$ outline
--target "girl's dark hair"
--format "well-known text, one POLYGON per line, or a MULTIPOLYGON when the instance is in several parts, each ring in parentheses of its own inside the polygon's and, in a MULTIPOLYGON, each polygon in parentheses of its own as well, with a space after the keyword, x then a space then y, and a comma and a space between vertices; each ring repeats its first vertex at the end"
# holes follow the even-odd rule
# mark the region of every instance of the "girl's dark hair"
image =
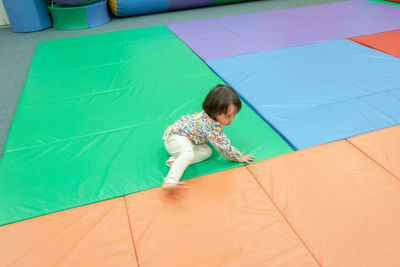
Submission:
POLYGON ((239 112, 241 108, 241 101, 238 95, 234 89, 230 86, 221 84, 219 84, 209 92, 204 101, 202 107, 205 112, 212 118, 215 119, 215 115, 223 114, 227 113, 229 105, 233 104, 236 108, 236 112, 239 112))

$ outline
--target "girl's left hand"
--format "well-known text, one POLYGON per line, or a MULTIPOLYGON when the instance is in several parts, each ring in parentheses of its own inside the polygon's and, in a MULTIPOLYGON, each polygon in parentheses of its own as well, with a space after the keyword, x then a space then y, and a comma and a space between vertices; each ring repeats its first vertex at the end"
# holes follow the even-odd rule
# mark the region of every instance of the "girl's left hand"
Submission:
POLYGON ((239 162, 245 162, 249 164, 250 164, 250 161, 254 161, 255 157, 254 159, 254 156, 250 155, 251 154, 244 155, 244 153, 241 153, 241 155, 238 161, 239 162))

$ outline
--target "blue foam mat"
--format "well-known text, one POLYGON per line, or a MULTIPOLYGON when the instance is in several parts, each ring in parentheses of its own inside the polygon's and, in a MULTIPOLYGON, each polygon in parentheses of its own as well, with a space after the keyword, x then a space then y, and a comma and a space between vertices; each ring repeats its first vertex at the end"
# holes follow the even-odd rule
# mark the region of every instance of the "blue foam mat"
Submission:
POLYGON ((301 149, 346 138, 371 131, 400 124, 400 59, 366 47, 346 39, 345 39, 269 51, 222 59, 214 60, 207 62, 224 80, 234 87, 249 104, 289 142, 296 149, 301 149))

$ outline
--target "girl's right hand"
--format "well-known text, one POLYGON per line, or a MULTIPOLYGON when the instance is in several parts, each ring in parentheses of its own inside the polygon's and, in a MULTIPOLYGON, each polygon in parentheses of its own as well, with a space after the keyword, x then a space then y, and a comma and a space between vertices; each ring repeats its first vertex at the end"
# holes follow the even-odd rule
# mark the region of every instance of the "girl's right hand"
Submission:
POLYGON ((250 164, 250 161, 254 161, 255 157, 254 159, 254 156, 250 155, 251 154, 244 155, 244 153, 241 153, 241 155, 238 161, 239 162, 245 162, 249 164, 250 164))

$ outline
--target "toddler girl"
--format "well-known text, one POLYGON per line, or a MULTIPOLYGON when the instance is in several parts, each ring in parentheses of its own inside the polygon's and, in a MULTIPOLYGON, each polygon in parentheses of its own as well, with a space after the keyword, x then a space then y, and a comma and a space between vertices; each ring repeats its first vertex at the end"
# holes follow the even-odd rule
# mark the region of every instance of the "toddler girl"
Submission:
POLYGON ((226 158, 233 161, 250 163, 255 158, 251 155, 245 155, 231 145, 230 141, 223 131, 223 126, 229 126, 234 120, 241 107, 241 101, 239 97, 232 87, 225 85, 218 85, 210 91, 202 105, 203 111, 182 117, 173 124, 167 128, 164 134, 165 146, 166 150, 171 156, 166 163, 170 166, 170 170, 167 176, 164 180, 163 189, 171 193, 178 189, 187 189, 186 183, 180 181, 181 176, 189 164, 200 162, 210 157, 212 152, 211 148, 205 143, 208 142, 216 148, 226 158))

